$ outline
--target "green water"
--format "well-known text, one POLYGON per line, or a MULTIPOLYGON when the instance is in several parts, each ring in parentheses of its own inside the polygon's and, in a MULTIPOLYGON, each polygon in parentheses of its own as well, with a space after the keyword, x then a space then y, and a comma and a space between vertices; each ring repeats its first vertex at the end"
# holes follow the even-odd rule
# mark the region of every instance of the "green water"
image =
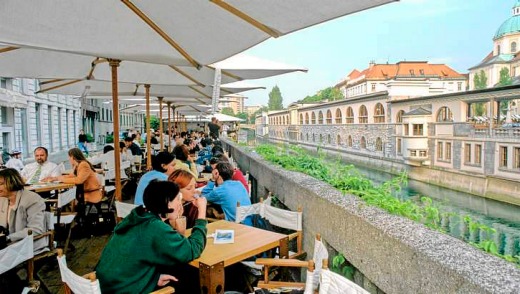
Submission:
MULTIPOLYGON (((440 211, 453 213, 449 216, 443 218, 441 221, 443 229, 449 234, 457 238, 469 240, 473 242, 477 242, 484 237, 484 232, 478 231, 470 232, 468 226, 462 221, 460 216, 468 215, 473 220, 495 229, 496 231, 493 238, 498 247, 501 254, 520 255, 520 206, 513 205, 436 186, 413 180, 409 180, 408 186, 404 188, 399 194, 395 196, 403 200, 409 199, 419 202, 421 196, 426 196, 433 199, 434 204, 438 206, 440 211)), ((392 178, 391 174, 362 167, 356 167, 360 172, 375 183, 379 184, 392 178)))

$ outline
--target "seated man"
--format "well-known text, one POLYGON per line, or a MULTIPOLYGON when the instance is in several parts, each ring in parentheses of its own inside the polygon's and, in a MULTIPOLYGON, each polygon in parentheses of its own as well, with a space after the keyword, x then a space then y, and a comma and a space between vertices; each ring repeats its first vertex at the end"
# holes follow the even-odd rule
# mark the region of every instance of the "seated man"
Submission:
POLYGON ((142 151, 140 147, 136 144, 134 143, 132 138, 130 137, 126 137, 124 141, 126 146, 131 152, 133 156, 138 155, 142 155, 142 151))
MULTIPOLYGON (((238 181, 233 181, 232 178, 234 172, 234 168, 227 162, 219 162, 213 170, 212 175, 213 179, 206 185, 202 191, 202 196, 206 197, 209 202, 220 205, 225 215, 225 219, 229 221, 235 221, 236 209, 237 202, 239 202, 241 206, 246 206, 251 205, 250 199, 244 186, 238 181)), ((251 226, 253 224, 244 223, 251 226)))
POLYGON ((47 161, 48 155, 48 150, 44 147, 39 146, 34 151, 35 162, 26 165, 22 171, 21 175, 28 184, 34 184, 39 182, 46 178, 51 177, 57 177, 61 175, 62 171, 56 164, 51 162, 47 161))
POLYGON ((23 161, 21 159, 21 151, 14 149, 10 154, 11 158, 7 162, 5 165, 6 168, 11 168, 15 169, 19 172, 21 172, 21 171, 24 167, 23 161))

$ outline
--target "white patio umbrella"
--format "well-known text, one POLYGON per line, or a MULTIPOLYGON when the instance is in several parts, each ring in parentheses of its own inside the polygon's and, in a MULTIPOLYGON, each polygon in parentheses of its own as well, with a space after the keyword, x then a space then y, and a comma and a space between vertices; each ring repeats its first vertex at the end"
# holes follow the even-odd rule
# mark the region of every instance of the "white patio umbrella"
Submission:
POLYGON ((277 37, 348 14, 391 2, 396 0, 283 0, 188 0, 157 0, 153 1, 135 0, 110 1, 104 0, 48 0, 44 1, 30 0, 3 0, 0 12, 0 42, 15 45, 70 52, 121 60, 130 60, 173 65, 190 65, 198 67, 220 61, 255 45, 271 37, 277 37))
MULTIPOLYGON (((221 68, 223 72, 221 84, 225 84, 248 79, 257 79, 297 71, 307 72, 305 68, 279 63, 253 57, 238 55, 228 59, 223 63, 218 63, 211 66, 205 66, 198 69, 191 67, 156 64, 128 61, 121 61, 118 71, 118 82, 163 85, 195 85, 204 86, 213 84, 215 72, 213 66, 221 68)), ((53 79, 48 83, 54 87, 67 82, 60 79, 75 80, 81 80, 86 79, 104 81, 111 81, 110 69, 107 59, 77 54, 21 47, 15 48, 0 43, 0 77, 22 77, 53 79)))

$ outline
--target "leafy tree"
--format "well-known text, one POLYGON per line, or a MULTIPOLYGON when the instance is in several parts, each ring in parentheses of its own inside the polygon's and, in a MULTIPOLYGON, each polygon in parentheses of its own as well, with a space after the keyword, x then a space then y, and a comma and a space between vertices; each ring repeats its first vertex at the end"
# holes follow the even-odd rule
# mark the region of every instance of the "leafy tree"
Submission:
POLYGON ((150 119, 150 128, 156 130, 160 129, 159 128, 159 123, 160 125, 159 118, 155 116, 151 116, 150 119))
POLYGON ((486 107, 485 103, 472 103, 471 106, 472 109, 471 109, 474 116, 482 116, 486 115, 486 107))
POLYGON ((222 109, 221 112, 223 114, 234 116, 235 116, 235 114, 232 108, 228 107, 226 107, 222 109))
POLYGON ((249 121, 249 117, 247 113, 245 112, 241 112, 237 114, 236 117, 241 119, 245 120, 246 123, 250 122, 249 121))
POLYGON ((475 74, 474 79, 474 85, 476 90, 483 89, 487 88, 487 77, 484 71, 482 69, 480 72, 475 74))
POLYGON ((505 67, 500 70, 500 77, 499 79, 498 86, 507 86, 512 85, 512 79, 510 75, 509 69, 506 67, 505 67))
POLYGON ((308 103, 317 102, 326 100, 331 101, 339 100, 344 98, 343 93, 338 89, 334 87, 328 87, 317 92, 315 95, 311 96, 307 96, 302 100, 299 102, 308 103))
POLYGON ((269 110, 282 110, 283 108, 283 99, 282 95, 278 86, 273 87, 273 88, 269 94, 269 98, 268 105, 269 110))

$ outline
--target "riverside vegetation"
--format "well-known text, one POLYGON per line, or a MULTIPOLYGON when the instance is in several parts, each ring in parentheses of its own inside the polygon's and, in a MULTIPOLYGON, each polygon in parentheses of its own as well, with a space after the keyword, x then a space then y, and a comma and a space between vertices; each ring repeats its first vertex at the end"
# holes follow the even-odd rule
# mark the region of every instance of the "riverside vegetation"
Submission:
MULTIPOLYGON (((421 197, 417 203, 410 200, 401 200, 394 196, 407 184, 407 174, 403 172, 398 176, 380 185, 375 185, 368 179, 359 173, 353 165, 345 165, 338 160, 334 162, 325 161, 325 153, 319 151, 318 156, 311 155, 303 149, 298 147, 287 147, 262 144, 256 147, 255 151, 266 160, 281 166, 285 169, 304 173, 331 185, 343 193, 357 196, 364 200, 368 205, 377 206, 392 214, 402 216, 421 223, 431 229, 445 233, 441 223, 442 218, 454 216, 453 212, 441 211, 429 197, 421 197)), ((466 242, 488 253, 513 263, 520 268, 520 255, 501 255, 493 238, 497 230, 473 220, 470 216, 464 215, 455 216, 466 225, 469 231, 468 236, 461 238, 466 242), (471 242, 469 236, 479 232, 481 236, 479 242, 471 242)), ((352 278, 353 269, 343 255, 340 253, 333 258, 333 269, 348 278, 352 278)))

